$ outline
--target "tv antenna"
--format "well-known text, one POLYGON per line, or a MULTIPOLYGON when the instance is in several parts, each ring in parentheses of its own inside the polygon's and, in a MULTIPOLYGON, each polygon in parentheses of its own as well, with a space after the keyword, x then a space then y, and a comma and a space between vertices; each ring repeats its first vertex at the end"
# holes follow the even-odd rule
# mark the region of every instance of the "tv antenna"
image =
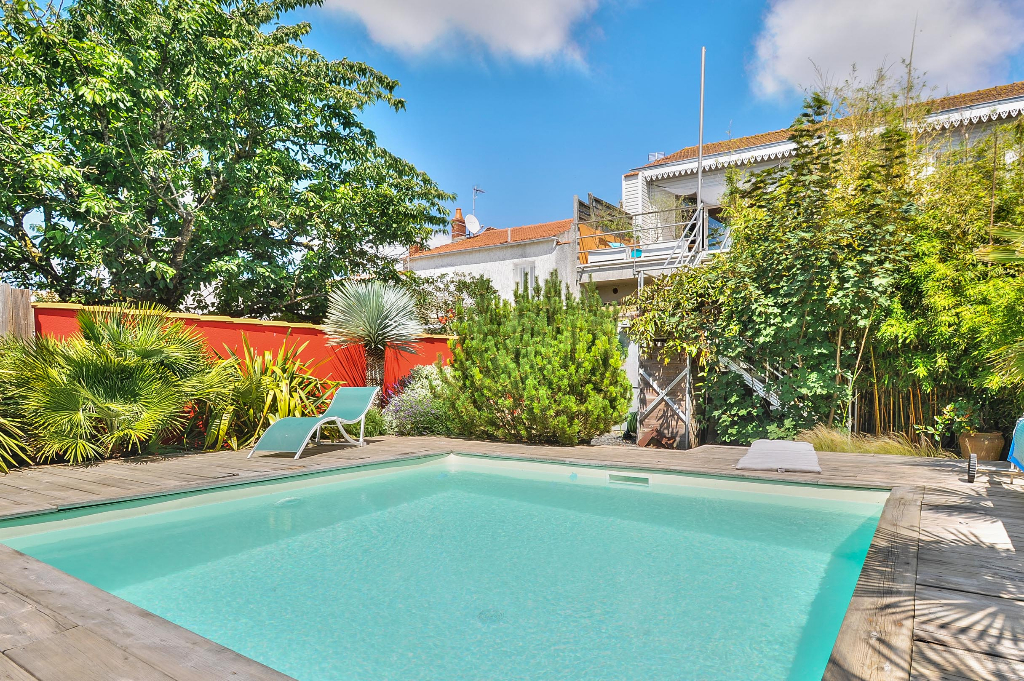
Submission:
POLYGON ((476 216, 475 215, 475 203, 477 194, 487 193, 484 190, 475 185, 474 185, 472 189, 472 215, 476 216))
POLYGON ((471 214, 465 217, 466 229, 470 235, 476 235, 481 229, 481 225, 479 221, 475 215, 471 214))

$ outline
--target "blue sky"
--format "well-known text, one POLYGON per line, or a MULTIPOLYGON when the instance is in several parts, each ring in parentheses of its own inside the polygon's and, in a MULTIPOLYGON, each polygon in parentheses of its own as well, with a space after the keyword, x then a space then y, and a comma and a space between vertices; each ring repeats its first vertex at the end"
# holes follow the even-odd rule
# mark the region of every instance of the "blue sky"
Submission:
POLYGON ((617 203, 622 173, 646 162, 648 152, 671 152, 696 142, 700 44, 708 48, 705 129, 706 142, 786 127, 799 111, 803 87, 814 83, 814 65, 841 78, 855 61, 862 70, 897 61, 908 53, 917 18, 915 60, 939 95, 1024 79, 1024 8, 1019 0, 792 0, 699 3, 680 0, 326 0, 326 6, 301 10, 289 18, 310 21, 314 28, 306 43, 331 58, 347 57, 365 62, 400 81, 408 109, 398 114, 378 107, 363 116, 385 147, 415 163, 444 189, 459 194, 456 204, 468 212, 474 183, 487 191, 477 200, 477 215, 485 225, 504 227, 571 217, 572 195, 592 193, 617 203))

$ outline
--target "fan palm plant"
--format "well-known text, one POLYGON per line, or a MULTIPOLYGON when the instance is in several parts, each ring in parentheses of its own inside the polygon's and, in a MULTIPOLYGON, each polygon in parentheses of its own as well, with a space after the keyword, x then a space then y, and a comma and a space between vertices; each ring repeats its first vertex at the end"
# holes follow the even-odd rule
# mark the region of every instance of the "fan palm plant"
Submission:
POLYGON ((372 281, 348 281, 332 292, 329 299, 328 312, 324 322, 325 331, 333 343, 344 346, 351 345, 360 345, 364 348, 366 360, 366 386, 383 386, 386 350, 390 348, 402 352, 416 354, 414 341, 423 334, 423 327, 417 315, 414 296, 407 290, 399 286, 372 281))
POLYGON ((12 385, 22 421, 27 425, 28 441, 41 460, 59 459, 73 463, 129 453, 160 446, 168 436, 181 430, 188 406, 196 399, 213 399, 228 386, 227 365, 212 362, 201 336, 178 320, 170 320, 161 308, 135 309, 118 307, 102 311, 84 310, 78 315, 82 333, 66 339, 43 337, 16 346, 18 371, 12 385))

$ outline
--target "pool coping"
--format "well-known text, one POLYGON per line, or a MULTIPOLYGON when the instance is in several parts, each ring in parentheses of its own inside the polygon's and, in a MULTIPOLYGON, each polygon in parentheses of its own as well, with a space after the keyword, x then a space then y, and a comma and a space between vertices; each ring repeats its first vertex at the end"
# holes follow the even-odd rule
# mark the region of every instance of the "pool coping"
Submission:
POLYGON ((823 676, 823 681, 882 680, 905 680, 910 678, 912 657, 918 556, 924 488, 917 486, 898 486, 891 489, 882 511, 864 563, 823 676))
MULTIPOLYGON (((66 677, 52 674, 53 657, 70 656, 64 663, 74 665, 74 650, 87 654, 90 664, 102 663, 110 676, 120 672, 135 680, 220 679, 229 677, 242 681, 281 681, 292 678, 5 545, 0 545, 0 618, 10 609, 33 610, 32 619, 54 635, 19 646, 9 644, 19 638, 0 635, 0 679, 7 673, 19 681, 66 677)), ((449 449, 393 455, 377 459, 340 462, 298 471, 275 471, 235 478, 218 478, 152 493, 132 494, 108 499, 65 504, 33 512, 0 515, 0 520, 24 519, 34 515, 274 481, 453 454, 642 471, 679 473, 708 477, 890 491, 823 677, 829 681, 860 679, 909 680, 913 636, 914 602, 923 487, 828 483, 761 475, 705 473, 677 466, 618 465, 567 457, 537 457, 492 452, 484 453, 449 449)))

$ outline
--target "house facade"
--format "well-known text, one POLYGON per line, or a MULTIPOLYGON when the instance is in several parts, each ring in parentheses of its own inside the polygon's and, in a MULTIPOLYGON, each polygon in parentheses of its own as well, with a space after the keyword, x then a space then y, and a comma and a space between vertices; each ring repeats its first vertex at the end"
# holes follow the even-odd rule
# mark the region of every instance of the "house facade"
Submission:
MULTIPOLYGON (((796 150, 787 130, 782 129, 734 139, 705 144, 703 148, 701 194, 704 213, 699 219, 706 222, 703 239, 686 240, 690 235, 685 226, 688 215, 684 206, 696 204, 698 147, 691 146, 628 171, 622 177, 621 217, 615 222, 620 228, 619 235, 640 246, 614 252, 615 244, 628 243, 624 238, 615 239, 610 253, 590 253, 588 258, 580 257, 578 279, 592 279, 611 301, 620 299, 653 277, 679 267, 698 263, 713 253, 729 249, 728 229, 719 220, 722 200, 726 190, 726 174, 731 169, 750 174, 788 162, 796 150), (663 255, 674 247, 676 251, 699 252, 697 256, 664 260, 663 255), (632 232, 620 230, 627 224, 633 228, 632 232), (613 287, 619 294, 611 296, 613 287)), ((1024 110, 1024 85, 1024 81, 940 98, 924 103, 929 112, 921 120, 925 130, 935 133, 926 153, 939 154, 944 144, 967 144, 986 135, 994 125, 1018 118, 1024 110)), ((578 221, 580 235, 592 224, 603 229, 602 219, 578 221)))
POLYGON ((545 281, 552 272, 557 272, 561 280, 569 285, 575 294, 579 289, 575 269, 575 247, 573 235, 573 221, 569 219, 501 229, 489 227, 474 235, 467 234, 465 221, 461 209, 457 209, 451 224, 452 242, 422 251, 413 250, 404 260, 405 269, 423 276, 434 276, 458 273, 487 277, 502 298, 511 299, 516 287, 532 287, 534 283, 545 281))

